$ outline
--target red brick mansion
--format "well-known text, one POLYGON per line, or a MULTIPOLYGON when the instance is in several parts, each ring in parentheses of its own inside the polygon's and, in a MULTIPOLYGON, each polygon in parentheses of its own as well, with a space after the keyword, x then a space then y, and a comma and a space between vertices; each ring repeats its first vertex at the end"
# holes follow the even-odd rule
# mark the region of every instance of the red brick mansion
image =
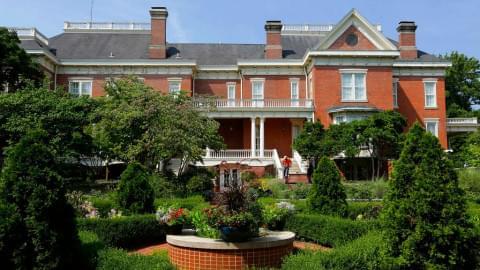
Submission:
MULTIPOLYGON (((293 157, 293 175, 306 173, 300 156, 292 147, 292 142, 305 121, 321 121, 325 126, 367 117, 371 113, 386 110, 397 110, 407 118, 409 124, 420 121, 426 129, 436 135, 444 147, 448 148, 446 131, 461 131, 470 127, 469 120, 448 121, 446 117, 445 92, 445 70, 451 64, 418 49, 416 42, 416 23, 402 20, 397 26, 398 36, 395 41, 383 35, 381 25, 373 25, 356 10, 352 10, 335 25, 290 25, 277 21, 267 21, 265 25, 265 44, 222 44, 168 43, 166 37, 167 8, 154 7, 150 9, 151 23, 79 23, 65 22, 63 33, 48 39, 35 29, 16 29, 25 50, 36 57, 56 85, 62 85, 75 95, 102 96, 106 80, 133 74, 155 89, 165 93, 173 93, 183 90, 196 99, 195 103, 198 107, 205 106, 201 96, 215 96, 216 109, 208 114, 220 123, 220 132, 224 139, 228 149, 218 152, 207 149, 203 163, 212 166, 221 163, 246 163, 259 168, 270 166, 279 170, 279 158, 285 155, 293 157)), ((225 172, 236 179, 236 170, 225 172)))

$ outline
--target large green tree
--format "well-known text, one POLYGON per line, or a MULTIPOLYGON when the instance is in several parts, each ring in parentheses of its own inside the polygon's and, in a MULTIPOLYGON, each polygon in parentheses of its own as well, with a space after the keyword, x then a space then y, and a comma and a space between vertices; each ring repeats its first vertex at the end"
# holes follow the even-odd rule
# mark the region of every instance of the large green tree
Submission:
POLYGON ((478 236, 468 218, 466 211, 466 203, 463 191, 459 188, 457 176, 436 137, 426 131, 417 122, 408 133, 399 160, 394 163, 394 169, 392 178, 389 182, 390 188, 385 200, 385 206, 382 217, 387 257, 394 258, 391 262, 401 265, 404 269, 477 269, 479 246, 478 236))
POLYGON ((325 134, 324 128, 320 121, 314 122, 305 122, 302 130, 295 139, 293 144, 293 148, 299 152, 302 157, 318 161, 320 157, 327 155, 323 142, 325 134))
POLYGON ((29 131, 19 142, 8 149, 6 162, 1 174, 0 195, 0 257, 3 269, 75 269, 79 266, 76 260, 80 245, 75 224, 74 209, 67 203, 62 177, 56 173, 59 159, 55 157, 53 149, 49 148, 50 139, 48 134, 44 131, 29 131))
POLYGON ((96 112, 97 123, 91 126, 90 132, 104 151, 109 157, 129 162, 136 161, 153 171, 160 162, 176 158, 181 160, 180 172, 183 172, 189 162, 194 161, 199 161, 204 153, 206 146, 216 150, 224 146, 221 137, 218 133, 219 124, 194 108, 192 100, 184 95, 164 95, 134 78, 126 78, 115 82, 106 86, 107 96, 103 98, 103 104, 96 112))
POLYGON ((20 41, 16 33, 8 30, 7 28, 0 27, 0 90, 8 84, 9 92, 13 92, 24 87, 27 81, 33 81, 38 86, 42 81, 44 77, 37 64, 20 46, 20 41))
POLYGON ((475 167, 480 167, 480 129, 473 133, 472 133, 467 137, 465 146, 462 152, 464 159, 468 166, 475 167))
POLYGON ((366 146, 365 149, 369 152, 372 168, 372 179, 380 177, 380 170, 383 163, 388 159, 393 159, 397 158, 400 152, 403 139, 403 131, 406 126, 406 120, 402 115, 394 111, 387 111, 383 112, 377 113, 364 120, 352 124, 357 126, 356 131, 358 135, 358 139, 361 145, 366 146))
POLYGON ((61 90, 50 90, 47 88, 39 88, 29 85, 21 91, 14 93, 0 94, 0 165, 2 158, 1 153, 7 145, 16 143, 32 129, 40 129, 46 131, 49 135, 49 144, 57 156, 61 156, 68 163, 79 160, 80 157, 92 155, 93 147, 91 136, 84 132, 84 128, 90 124, 90 115, 99 104, 94 100, 86 97, 73 97, 61 90))
POLYGON ((452 66, 448 68, 446 72, 446 92, 447 112, 449 117, 453 117, 472 116, 472 105, 480 105, 480 84, 478 71, 480 70, 480 64, 479 60, 473 57, 469 57, 458 52, 453 52, 444 56, 444 57, 452 62, 452 66))

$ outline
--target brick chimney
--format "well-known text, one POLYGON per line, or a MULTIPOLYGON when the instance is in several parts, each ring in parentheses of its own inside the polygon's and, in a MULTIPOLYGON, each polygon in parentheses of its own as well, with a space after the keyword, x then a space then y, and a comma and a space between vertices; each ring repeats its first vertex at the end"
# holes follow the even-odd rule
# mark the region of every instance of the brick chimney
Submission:
POLYGON ((166 22, 168 15, 168 10, 164 7, 153 7, 150 9, 151 21, 151 40, 149 48, 149 57, 152 59, 165 59, 167 55, 166 54, 166 22))
POLYGON ((281 35, 282 25, 281 21, 266 21, 265 27, 266 33, 265 59, 281 59, 282 57, 282 52, 281 35))
POLYGON ((400 21, 396 31, 399 33, 399 39, 400 59, 416 59, 418 54, 417 55, 416 40, 416 33, 417 25, 412 21, 400 21))

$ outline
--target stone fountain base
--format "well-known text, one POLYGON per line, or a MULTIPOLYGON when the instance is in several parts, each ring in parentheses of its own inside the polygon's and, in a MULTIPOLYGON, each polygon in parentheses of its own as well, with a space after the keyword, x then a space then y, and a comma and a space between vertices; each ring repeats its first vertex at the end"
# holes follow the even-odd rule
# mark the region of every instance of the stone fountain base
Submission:
POLYGON ((195 269, 210 270, 221 270, 225 269, 238 270, 244 269, 248 267, 280 267, 283 257, 287 255, 292 251, 295 234, 287 231, 275 232, 267 232, 266 236, 254 238, 247 242, 237 243, 229 243, 222 240, 197 237, 187 230, 181 235, 167 235, 168 252, 171 262, 177 267, 182 270, 191 270, 195 269))

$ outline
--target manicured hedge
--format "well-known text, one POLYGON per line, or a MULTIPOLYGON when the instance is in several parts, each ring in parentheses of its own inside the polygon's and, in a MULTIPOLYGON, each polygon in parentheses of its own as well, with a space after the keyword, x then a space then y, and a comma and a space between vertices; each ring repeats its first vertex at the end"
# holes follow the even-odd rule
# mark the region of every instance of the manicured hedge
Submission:
POLYGON ((149 269, 174 270, 175 268, 170 262, 166 252, 156 253, 152 255, 148 256, 141 255, 137 254, 129 254, 123 250, 112 248, 108 248, 100 251, 99 250, 98 257, 97 269, 104 270, 120 270, 143 269, 149 269))
POLYGON ((105 249, 105 245, 101 242, 96 233, 89 231, 79 231, 79 238, 81 242, 81 248, 82 256, 81 267, 78 267, 78 269, 95 269, 96 267, 98 255, 99 250, 105 249))
POLYGON ((350 243, 328 252, 302 252, 298 254, 287 257, 282 265, 282 269, 289 270, 295 270, 299 269, 306 270, 319 270, 323 269, 340 270, 353 270, 382 269, 380 252, 382 240, 380 234, 376 232, 371 232, 350 243))
POLYGON ((288 218, 286 226, 287 229, 296 233, 298 238, 316 242, 322 245, 333 247, 338 247, 350 242, 378 226, 376 221, 355 221, 331 216, 307 214, 298 214, 288 218))
POLYGON ((363 219, 374 219, 378 217, 380 213, 383 208, 383 202, 379 201, 375 201, 359 202, 350 201, 349 203, 348 201, 348 217, 352 219, 356 219, 360 217, 360 214, 363 219))
POLYGON ((198 195, 194 196, 192 196, 184 198, 176 198, 172 199, 164 198, 156 198, 154 204, 155 208, 158 208, 160 206, 168 207, 173 205, 179 207, 185 208, 191 210, 201 210, 208 207, 209 203, 204 200, 202 196, 198 195))
POLYGON ((164 226, 160 225, 154 215, 135 215, 137 216, 122 217, 110 219, 83 219, 85 218, 77 219, 78 229, 89 231, 96 233, 102 242, 109 246, 128 249, 161 242, 165 240, 165 231, 164 226))

